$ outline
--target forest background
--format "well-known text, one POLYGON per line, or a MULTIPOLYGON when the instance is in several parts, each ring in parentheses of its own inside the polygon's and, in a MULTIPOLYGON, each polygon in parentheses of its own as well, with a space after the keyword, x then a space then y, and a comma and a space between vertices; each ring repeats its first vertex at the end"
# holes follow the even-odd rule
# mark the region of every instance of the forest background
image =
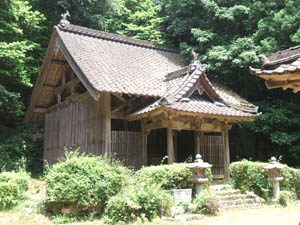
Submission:
POLYGON ((242 123, 234 126, 230 133, 231 162, 244 158, 265 161, 272 156, 276 156, 291 166, 299 166, 300 152, 300 94, 293 94, 291 90, 283 91, 281 89, 267 90, 262 80, 249 73, 249 66, 256 67, 261 66, 257 55, 271 53, 300 44, 300 5, 298 0, 278 0, 274 1, 262 0, 26 0, 0 0, 0 170, 10 170, 25 166, 28 171, 35 173, 42 171, 43 157, 43 124, 39 123, 24 124, 23 118, 34 85, 36 81, 53 28, 61 20, 61 14, 69 10, 71 16, 68 20, 74 24, 155 42, 180 49, 181 53, 189 63, 191 59, 190 51, 194 48, 199 54, 200 61, 204 64, 209 78, 221 81, 251 102, 259 106, 262 114, 254 123, 242 123))

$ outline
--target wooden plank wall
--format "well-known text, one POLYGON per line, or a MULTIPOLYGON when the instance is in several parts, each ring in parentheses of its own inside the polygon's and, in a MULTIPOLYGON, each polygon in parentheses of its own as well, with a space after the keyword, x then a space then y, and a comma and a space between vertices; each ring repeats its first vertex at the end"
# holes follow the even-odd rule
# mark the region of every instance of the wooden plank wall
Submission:
POLYGON ((204 135, 201 137, 200 146, 200 154, 201 154, 204 161, 213 164, 212 170, 212 174, 215 175, 224 175, 224 154, 222 136, 210 135, 204 135))
MULTIPOLYGON (((99 155, 103 154, 108 145, 110 146, 110 137, 108 141, 106 133, 108 129, 110 134, 110 126, 105 128, 103 125, 107 119, 107 114, 104 110, 107 104, 107 99, 101 97, 98 102, 89 97, 79 103, 72 103, 64 108, 55 110, 46 114, 45 123, 44 157, 44 158, 50 165, 58 161, 56 160, 64 155, 64 146, 75 148, 80 147, 80 152, 93 153, 91 154, 99 155)), ((109 122, 110 120, 110 114, 109 116, 109 122)))
POLYGON ((143 164, 142 140, 142 133, 140 132, 126 131, 112 131, 112 150, 113 156, 121 161, 127 166, 133 167, 137 169, 141 168, 143 164))

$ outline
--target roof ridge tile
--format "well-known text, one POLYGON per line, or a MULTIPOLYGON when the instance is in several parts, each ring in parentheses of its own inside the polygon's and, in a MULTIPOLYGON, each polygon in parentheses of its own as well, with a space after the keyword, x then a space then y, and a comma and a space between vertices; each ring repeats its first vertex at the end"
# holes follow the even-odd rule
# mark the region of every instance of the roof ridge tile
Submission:
POLYGON ((179 51, 175 49, 169 48, 162 45, 156 44, 152 42, 133 38, 107 32, 88 28, 76 25, 70 24, 60 24, 56 26, 63 31, 72 32, 76 33, 93 37, 105 39, 134 45, 139 46, 170 52, 175 53, 179 53, 179 51))

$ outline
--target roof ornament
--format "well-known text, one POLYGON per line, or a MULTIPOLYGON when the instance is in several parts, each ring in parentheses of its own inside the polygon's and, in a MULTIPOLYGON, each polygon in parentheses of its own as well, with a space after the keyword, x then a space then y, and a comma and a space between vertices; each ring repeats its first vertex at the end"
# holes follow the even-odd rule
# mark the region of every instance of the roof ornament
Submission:
POLYGON ((258 57, 263 64, 262 66, 268 65, 270 62, 270 60, 264 55, 262 54, 258 56, 258 57))
POLYGON ((204 68, 202 64, 201 63, 198 58, 199 54, 200 53, 196 53, 193 48, 191 52, 191 53, 193 57, 192 63, 189 66, 188 71, 191 72, 196 71, 194 70, 199 69, 203 72, 204 72, 204 68))
POLYGON ((199 60, 198 59, 199 53, 196 53, 194 50, 193 48, 191 53, 193 57, 193 61, 199 60))
POLYGON ((71 17, 69 12, 67 9, 66 13, 62 14, 61 13, 62 18, 59 23, 59 25, 64 26, 70 24, 70 23, 67 19, 67 17, 71 17))

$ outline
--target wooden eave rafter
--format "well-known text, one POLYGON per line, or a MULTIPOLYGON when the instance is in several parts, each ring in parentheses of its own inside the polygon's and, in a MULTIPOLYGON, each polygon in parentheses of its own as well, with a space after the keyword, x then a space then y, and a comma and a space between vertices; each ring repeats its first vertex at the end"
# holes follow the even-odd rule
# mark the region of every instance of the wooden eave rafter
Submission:
POLYGON ((35 105, 36 105, 38 101, 47 75, 51 64, 51 60, 54 54, 54 51, 56 43, 55 41, 58 35, 58 34, 55 28, 54 27, 53 31, 48 47, 47 51, 45 55, 43 63, 38 77, 35 85, 30 99, 30 103, 27 109, 24 119, 25 122, 29 122, 31 119, 34 112, 35 105))
POLYGON ((282 80, 284 81, 278 80, 269 80, 265 81, 266 86, 268 89, 281 88, 284 90, 286 90, 288 88, 298 87, 300 84, 300 79, 296 80, 282 80))

